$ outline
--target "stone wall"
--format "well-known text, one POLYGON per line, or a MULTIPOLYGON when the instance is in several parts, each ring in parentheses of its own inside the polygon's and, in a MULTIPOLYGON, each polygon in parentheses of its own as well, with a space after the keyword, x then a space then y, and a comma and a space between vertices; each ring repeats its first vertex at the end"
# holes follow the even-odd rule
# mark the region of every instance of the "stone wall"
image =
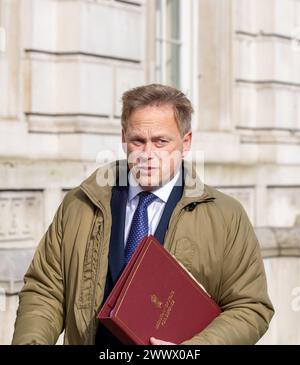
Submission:
MULTIPOLYGON (((0 286, 8 296, 0 295, 9 310, 0 313, 1 343, 9 343, 17 300, 16 294, 22 285, 22 278, 42 233, 46 230, 66 191, 77 185, 95 169, 108 150, 116 156, 122 156, 120 141, 120 99, 123 91, 135 85, 157 81, 155 77, 155 0, 0 0, 0 113, 0 286), (3 47, 4 32, 6 41, 3 47)), ((191 16, 190 29, 183 29, 183 44, 185 71, 188 76, 184 82, 184 90, 192 99, 195 106, 195 116, 193 120, 193 151, 203 151, 205 161, 204 178, 206 182, 235 197, 243 204, 261 240, 271 296, 276 307, 276 313, 269 332, 261 342, 268 343, 299 343, 299 335, 294 328, 300 328, 300 320, 295 306, 291 310, 291 302, 297 301, 297 289, 299 285, 299 234, 293 223, 300 211, 300 53, 297 36, 300 25, 300 0, 181 0, 188 4, 182 16, 191 16)))

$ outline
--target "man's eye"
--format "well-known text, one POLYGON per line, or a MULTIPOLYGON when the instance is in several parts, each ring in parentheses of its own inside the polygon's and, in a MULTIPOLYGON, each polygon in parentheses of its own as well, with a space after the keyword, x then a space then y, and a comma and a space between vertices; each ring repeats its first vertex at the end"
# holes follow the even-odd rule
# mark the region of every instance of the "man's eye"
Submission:
POLYGON ((132 140, 131 142, 135 145, 139 146, 142 145, 143 142, 140 140, 132 140))
POLYGON ((168 141, 163 139, 159 139, 158 142, 158 144, 162 144, 163 145, 168 143, 168 141))

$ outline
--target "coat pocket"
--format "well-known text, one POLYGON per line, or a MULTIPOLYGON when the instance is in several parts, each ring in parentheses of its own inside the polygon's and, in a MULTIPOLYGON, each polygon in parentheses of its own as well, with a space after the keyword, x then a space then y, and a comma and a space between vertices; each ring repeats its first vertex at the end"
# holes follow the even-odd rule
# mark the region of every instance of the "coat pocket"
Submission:
POLYGON ((190 239, 186 238, 182 238, 176 241, 175 251, 174 254, 178 261, 184 265, 189 271, 192 269, 192 265, 193 259, 195 252, 195 243, 190 240, 190 239))

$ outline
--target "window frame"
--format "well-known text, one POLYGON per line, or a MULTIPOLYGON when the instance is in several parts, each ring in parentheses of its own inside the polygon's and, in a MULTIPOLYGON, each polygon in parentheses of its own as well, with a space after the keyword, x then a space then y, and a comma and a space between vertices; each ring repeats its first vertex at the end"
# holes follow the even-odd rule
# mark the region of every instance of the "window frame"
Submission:
MULTIPOLYGON (((193 104, 195 112, 193 116, 193 124, 197 120, 199 101, 199 51, 199 37, 198 33, 199 27, 199 4, 198 0, 179 0, 179 16, 180 30, 179 39, 167 39, 164 37, 157 37, 157 20, 156 0, 155 3, 153 18, 154 28, 152 28, 155 34, 153 40, 155 53, 153 71, 154 81, 160 83, 176 87, 181 90, 186 94, 193 104), (164 50, 162 50, 161 65, 157 65, 158 55, 157 53, 158 43, 163 41, 169 41, 173 44, 177 43, 180 47, 179 52, 179 85, 175 85, 166 79, 166 69, 164 66, 164 50), (161 71, 160 75, 158 70, 160 66, 161 71)), ((161 23, 167 23, 163 13, 161 23)), ((167 0, 160 0, 166 7, 167 0)))

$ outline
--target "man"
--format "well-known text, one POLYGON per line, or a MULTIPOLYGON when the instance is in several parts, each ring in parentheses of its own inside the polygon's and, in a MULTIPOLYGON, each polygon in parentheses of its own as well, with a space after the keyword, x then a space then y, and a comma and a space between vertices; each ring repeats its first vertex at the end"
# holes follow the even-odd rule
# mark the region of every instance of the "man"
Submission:
MULTIPOLYGON (((154 234, 169 252, 175 255, 207 290, 222 309, 222 313, 205 329, 191 338, 187 338, 184 344, 255 344, 266 331, 274 312, 267 293, 266 280, 258 243, 251 225, 244 210, 237 201, 202 183, 195 174, 194 170, 183 159, 190 149, 192 137, 191 126, 192 105, 184 94, 173 88, 156 84, 139 87, 128 91, 123 95, 122 130, 122 141, 128 159, 101 168, 78 187, 69 192, 58 209, 53 221, 38 247, 30 267, 25 277, 25 284, 20 294, 20 302, 13 340, 13 344, 55 344, 60 333, 65 330, 65 344, 116 344, 115 338, 99 324, 96 315, 142 237, 148 234, 154 234)), ((159 339, 151 338, 151 344, 169 344, 167 338, 159 339)))

